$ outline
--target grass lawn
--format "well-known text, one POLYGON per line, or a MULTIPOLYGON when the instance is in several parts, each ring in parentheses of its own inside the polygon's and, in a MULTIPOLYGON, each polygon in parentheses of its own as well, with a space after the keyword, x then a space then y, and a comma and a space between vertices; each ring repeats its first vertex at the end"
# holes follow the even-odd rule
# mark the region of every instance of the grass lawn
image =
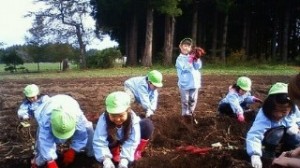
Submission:
MULTIPOLYGON (((61 72, 59 63, 40 63, 40 71, 37 71, 37 64, 25 64, 22 66, 29 70, 27 72, 23 71, 19 71, 15 73, 12 73, 4 71, 5 64, 0 64, 0 80, 26 79, 47 78, 80 78, 84 77, 91 78, 98 77, 121 76, 130 76, 145 75, 149 70, 156 69, 162 72, 163 74, 176 75, 176 71, 175 67, 171 67, 153 66, 152 68, 140 67, 120 67, 108 69, 99 69, 79 70, 76 65, 70 65, 70 69, 65 72, 61 72)), ((277 65, 277 66, 262 65, 252 66, 224 66, 208 65, 204 65, 200 72, 204 75, 235 75, 239 76, 244 75, 292 75, 299 73, 300 68, 298 67, 277 65)))

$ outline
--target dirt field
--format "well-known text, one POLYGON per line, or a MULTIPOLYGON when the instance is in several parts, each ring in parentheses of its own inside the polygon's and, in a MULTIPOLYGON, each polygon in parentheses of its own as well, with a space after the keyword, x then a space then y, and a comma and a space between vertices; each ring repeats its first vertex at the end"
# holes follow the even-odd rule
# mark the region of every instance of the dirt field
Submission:
MULTIPOLYGON (((219 116, 216 111, 219 100, 226 94, 229 85, 235 82, 237 76, 203 76, 202 84, 203 86, 200 91, 196 112, 199 125, 186 124, 180 118, 181 108, 176 76, 164 76, 164 86, 159 92, 159 107, 154 117, 152 118, 155 125, 155 131, 151 143, 147 148, 143 158, 132 166, 138 168, 216 168, 251 168, 249 158, 245 151, 245 135, 251 125, 255 113, 247 113, 246 117, 247 123, 237 123, 235 119, 224 116, 219 116), (184 145, 192 145, 198 147, 209 147, 218 141, 223 145, 223 149, 213 149, 206 154, 196 154, 186 151, 177 151, 178 147, 184 145)), ((22 99, 22 90, 28 83, 35 83, 41 87, 42 92, 51 96, 57 94, 68 94, 74 97, 80 104, 87 117, 95 123, 97 122, 97 118, 104 110, 104 99, 109 92, 123 89, 123 82, 127 77, 119 78, 76 79, 69 80, 61 79, 47 79, 30 81, 26 80, 12 81, 0 81, 0 136, 0 168, 23 168, 30 167, 30 160, 32 156, 32 150, 31 148, 35 133, 35 127, 33 126, 29 129, 22 129, 19 125, 16 112, 22 99)), ((284 82, 288 82, 289 76, 250 76, 253 82, 253 94, 260 98, 264 99, 271 84, 279 81, 284 82)), ((68 167, 77 168, 92 168, 102 167, 92 158, 88 158, 83 155, 78 155, 74 164, 68 167)), ((133 108, 137 112, 142 111, 138 105, 133 108)), ((257 108, 257 105, 251 108, 257 108)))

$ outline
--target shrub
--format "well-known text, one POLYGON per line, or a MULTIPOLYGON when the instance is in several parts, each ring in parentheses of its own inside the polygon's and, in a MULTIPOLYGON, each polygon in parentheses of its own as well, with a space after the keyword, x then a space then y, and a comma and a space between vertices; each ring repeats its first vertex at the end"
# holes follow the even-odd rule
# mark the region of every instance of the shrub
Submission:
POLYGON ((115 48, 109 48, 99 51, 94 51, 90 53, 88 53, 87 58, 87 67, 90 68, 110 68, 114 67, 115 60, 118 58, 122 58, 122 55, 119 49, 115 48))
POLYGON ((243 50, 237 50, 239 51, 235 51, 230 54, 227 58, 226 60, 226 64, 231 65, 239 65, 246 60, 246 58, 245 51, 243 50))

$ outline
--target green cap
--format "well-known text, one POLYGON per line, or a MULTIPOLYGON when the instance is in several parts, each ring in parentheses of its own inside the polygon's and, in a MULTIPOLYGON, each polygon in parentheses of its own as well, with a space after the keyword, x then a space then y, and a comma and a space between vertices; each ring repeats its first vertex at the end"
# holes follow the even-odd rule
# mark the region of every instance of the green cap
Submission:
POLYGON ((180 41, 180 45, 185 44, 192 45, 193 44, 193 40, 190 38, 185 38, 180 41))
POLYGON ((251 82, 250 78, 242 76, 243 77, 239 77, 237 80, 237 86, 238 86, 242 89, 246 91, 250 91, 251 89, 252 82, 251 82))
POLYGON ((155 86, 157 87, 161 87, 163 86, 162 81, 163 78, 161 73, 160 72, 156 70, 153 70, 149 72, 147 76, 149 81, 155 86))
POLYGON ((273 85, 272 86, 269 91, 268 94, 269 95, 283 93, 288 93, 288 84, 283 83, 279 82, 278 82, 273 85))
POLYGON ((60 139, 67 139, 71 137, 74 134, 76 126, 76 121, 75 116, 71 115, 69 112, 65 112, 61 109, 53 109, 51 115, 51 120, 52 132, 54 136, 60 139))
POLYGON ((33 97, 38 95, 39 94, 39 90, 38 86, 34 84, 29 84, 31 85, 27 85, 24 89, 23 93, 24 93, 26 97, 33 97))
POLYGON ((117 92, 113 92, 108 95, 105 102, 106 106, 106 111, 111 114, 119 114, 125 112, 130 106, 130 96, 126 92, 120 91, 115 91, 117 92))

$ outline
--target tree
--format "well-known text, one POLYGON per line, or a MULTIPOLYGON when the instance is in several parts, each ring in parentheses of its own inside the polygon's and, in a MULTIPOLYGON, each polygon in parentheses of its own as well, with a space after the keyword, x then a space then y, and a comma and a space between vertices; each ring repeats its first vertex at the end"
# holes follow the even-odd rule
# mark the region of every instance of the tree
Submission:
POLYGON ((153 32, 153 23, 154 25, 153 16, 153 7, 150 5, 151 1, 152 0, 146 0, 150 3, 147 5, 146 16, 146 25, 145 42, 145 46, 143 55, 142 60, 142 65, 148 67, 152 66, 152 50, 153 32))
POLYGON ((43 61, 45 61, 44 50, 42 46, 32 45, 28 45, 26 48, 28 54, 32 59, 36 64, 37 62, 37 71, 40 71, 40 65, 39 63, 43 61))
POLYGON ((3 56, 2 54, 1 62, 2 62, 8 66, 7 68, 9 68, 6 70, 10 70, 12 72, 17 71, 17 65, 22 65, 24 63, 23 59, 19 56, 18 52, 18 48, 17 46, 13 46, 13 47, 8 48, 5 50, 3 56))
POLYGON ((92 10, 89 0, 36 0, 35 3, 43 3, 46 7, 36 12, 31 12, 26 16, 34 17, 34 21, 33 26, 29 31, 32 36, 27 38, 28 42, 39 44, 39 45, 51 42, 67 43, 74 44, 80 49, 80 55, 79 60, 80 68, 86 68, 86 46, 93 37, 93 30, 87 26, 87 24, 85 21, 89 19, 89 16, 92 10))
POLYGON ((90 0, 93 7, 92 15, 96 21, 96 31, 99 31, 105 34, 109 34, 112 40, 118 41, 120 49, 127 57, 127 65, 136 66, 141 54, 138 54, 142 47, 140 47, 144 44, 138 41, 145 36, 138 36, 141 31, 144 32, 144 24, 142 29, 140 25, 145 23, 145 17, 144 19, 146 9, 145 7, 146 2, 138 0, 113 0, 115 1, 107 0, 90 0))
POLYGON ((165 22, 164 40, 163 54, 164 53, 163 65, 168 66, 172 65, 172 61, 174 42, 175 23, 176 21, 175 17, 176 17, 182 14, 182 10, 178 7, 179 3, 179 1, 177 0, 157 0, 155 5, 155 9, 161 13, 165 15, 165 22))
POLYGON ((234 6, 235 2, 235 0, 224 0, 226 1, 220 0, 216 0, 216 4, 219 10, 223 12, 225 14, 224 19, 223 33, 222 37, 221 54, 221 58, 223 62, 224 63, 225 63, 226 53, 227 37, 228 22, 229 18, 229 13, 230 9, 234 6))

